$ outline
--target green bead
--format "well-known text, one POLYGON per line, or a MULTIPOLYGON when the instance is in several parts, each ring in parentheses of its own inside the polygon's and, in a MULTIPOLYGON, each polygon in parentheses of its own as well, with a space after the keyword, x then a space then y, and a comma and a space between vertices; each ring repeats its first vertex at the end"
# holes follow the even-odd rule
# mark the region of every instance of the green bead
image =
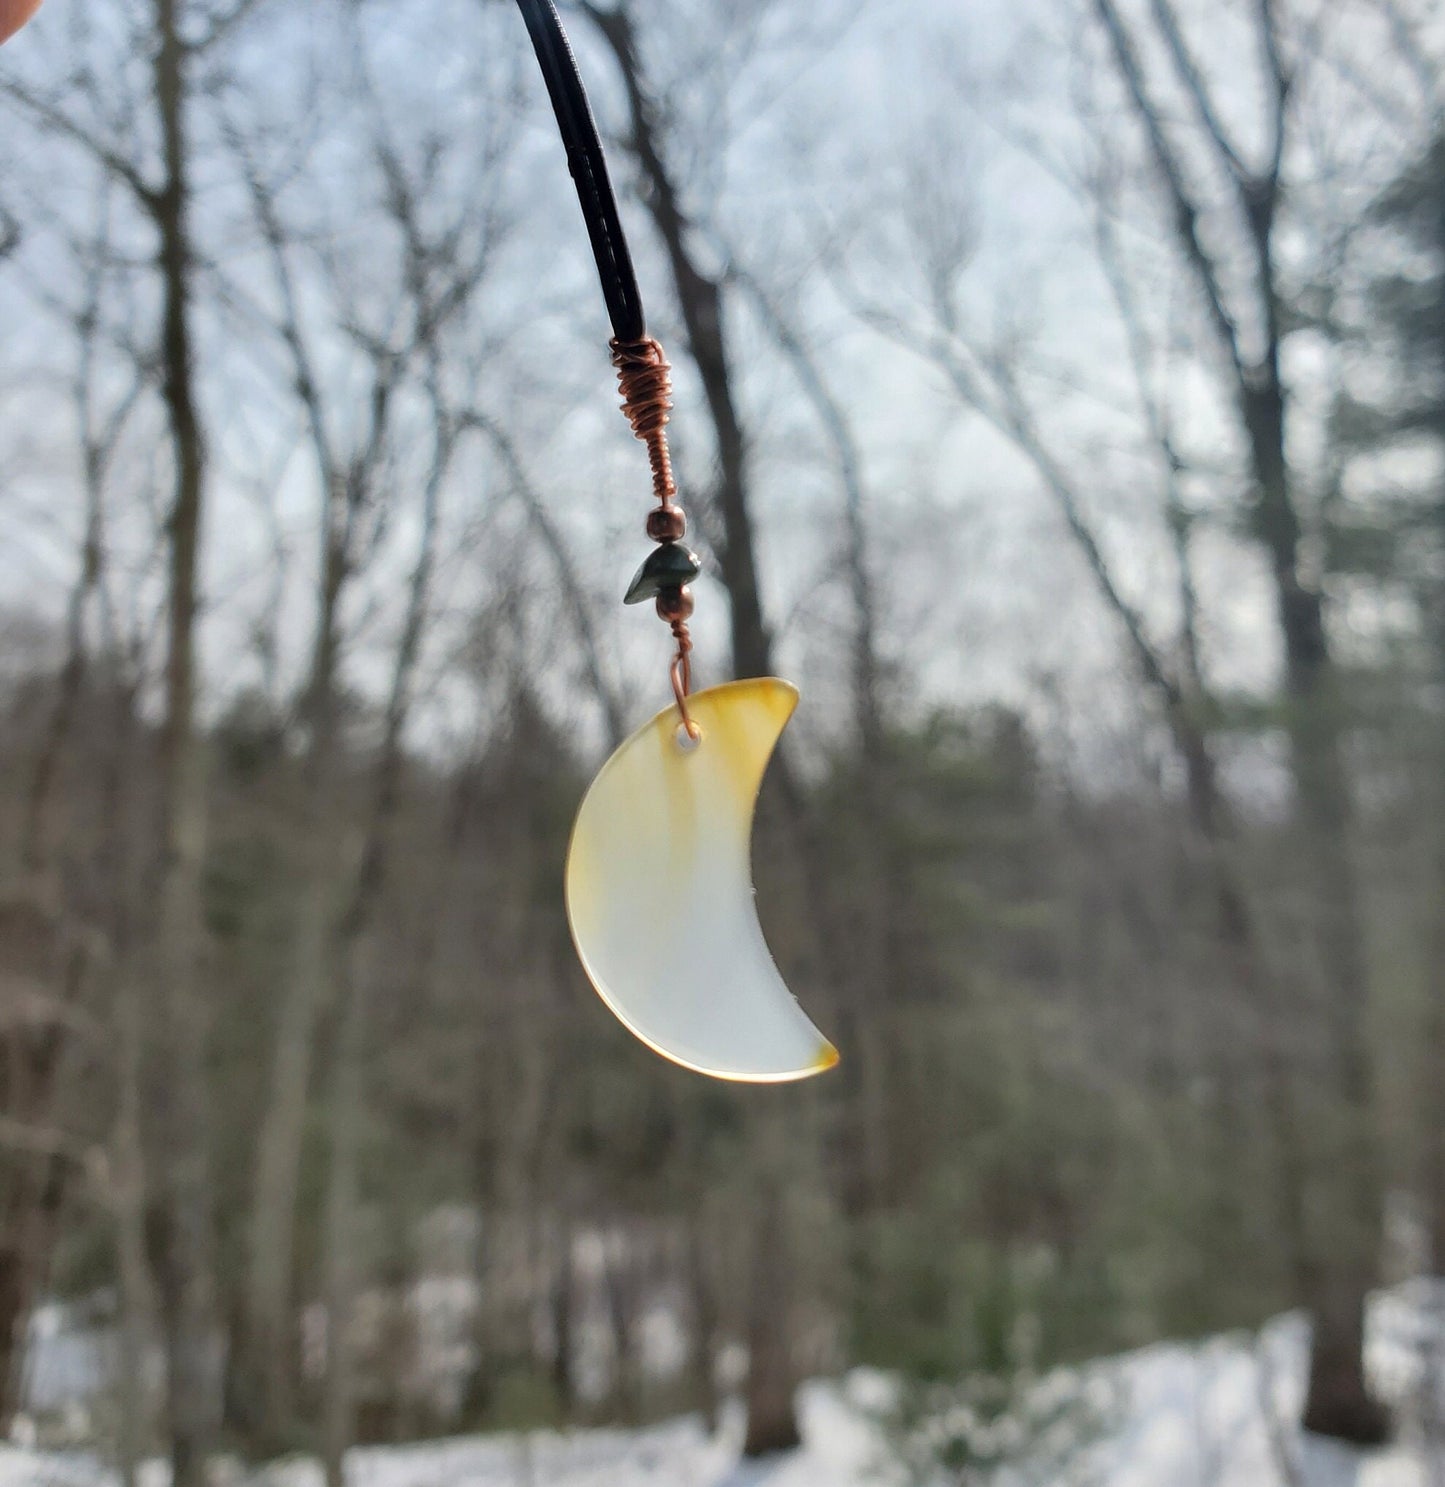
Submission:
POLYGON ((630 605, 656 598, 664 590, 675 589, 694 580, 701 571, 701 561, 691 550, 676 542, 659 545, 644 561, 634 577, 624 597, 624 603, 630 605))

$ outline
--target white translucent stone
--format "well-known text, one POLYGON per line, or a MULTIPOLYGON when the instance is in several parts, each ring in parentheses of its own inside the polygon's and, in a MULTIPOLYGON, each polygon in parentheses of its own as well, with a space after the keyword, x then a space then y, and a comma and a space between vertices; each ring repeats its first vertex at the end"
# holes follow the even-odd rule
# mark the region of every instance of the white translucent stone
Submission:
POLYGON ((839 1055, 807 1018, 780 978, 757 921, 750 867, 750 837, 755 800, 769 759, 799 697, 795 687, 776 678, 738 681, 698 693, 687 701, 702 738, 693 748, 679 740, 678 711, 670 706, 624 742, 608 760, 584 797, 573 830, 566 868, 566 900, 573 938, 587 974, 606 1004, 631 1031, 661 1055, 701 1073, 730 1080, 774 1082, 804 1078, 833 1067, 839 1055))

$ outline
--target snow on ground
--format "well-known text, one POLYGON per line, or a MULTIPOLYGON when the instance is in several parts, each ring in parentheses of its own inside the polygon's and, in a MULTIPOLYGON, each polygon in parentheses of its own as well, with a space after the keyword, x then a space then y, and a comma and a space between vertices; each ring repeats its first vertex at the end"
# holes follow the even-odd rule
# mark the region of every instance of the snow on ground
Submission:
MULTIPOLYGON (((1418 1286, 1382 1296, 1373 1311, 1369 1362, 1379 1387, 1402 1411, 1402 1442, 1383 1451, 1358 1453, 1327 1442, 1304 1440, 1292 1426, 1300 1405, 1307 1327, 1297 1315, 1276 1319, 1257 1337, 1233 1334, 1194 1345, 1161 1344, 1090 1366, 1109 1382, 1115 1403, 1113 1428, 1096 1446, 1088 1482, 1103 1487, 1432 1487, 1445 1482, 1445 1459, 1430 1474, 1418 1443, 1417 1419, 1430 1300, 1418 1286)), ((861 1487, 898 1480, 890 1474, 872 1417, 890 1389, 883 1377, 860 1369, 841 1381, 805 1385, 800 1400, 805 1445, 797 1451, 760 1463, 740 1463, 741 1415, 732 1409, 714 1440, 690 1417, 635 1431, 608 1429, 466 1437, 414 1445, 358 1449, 347 1462, 352 1487, 861 1487)), ((115 1487, 114 1474, 91 1456, 0 1447, 0 1487, 115 1487)), ((273 1464, 247 1477, 236 1464, 217 1463, 216 1487, 320 1487, 322 1476, 315 1461, 296 1459, 273 1464)), ((156 1462, 146 1470, 144 1487, 165 1487, 165 1470, 156 1462)))

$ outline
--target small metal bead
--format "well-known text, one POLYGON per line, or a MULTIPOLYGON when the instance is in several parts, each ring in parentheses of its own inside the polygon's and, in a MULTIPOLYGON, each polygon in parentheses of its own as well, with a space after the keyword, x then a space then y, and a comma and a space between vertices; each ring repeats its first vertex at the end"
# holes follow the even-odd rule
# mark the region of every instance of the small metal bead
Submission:
POLYGON ((687 525, 685 514, 681 508, 676 506, 659 506, 648 513, 646 524, 646 531, 649 538, 659 543, 668 543, 680 541, 686 535, 687 525))
POLYGON ((656 600, 656 611, 660 618, 669 623, 690 618, 694 609, 694 599, 690 586, 683 585, 676 588, 668 588, 659 593, 656 600))

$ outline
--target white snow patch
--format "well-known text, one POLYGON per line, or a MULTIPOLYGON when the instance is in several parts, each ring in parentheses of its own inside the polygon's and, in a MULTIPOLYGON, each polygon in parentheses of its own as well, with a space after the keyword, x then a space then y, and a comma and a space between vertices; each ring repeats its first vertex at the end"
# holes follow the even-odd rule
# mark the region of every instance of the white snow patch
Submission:
MULTIPOLYGON (((1421 1282, 1382 1296, 1372 1315, 1369 1361, 1377 1385, 1403 1412, 1402 1442, 1381 1451, 1361 1452, 1301 1436, 1295 1426, 1302 1393, 1308 1329, 1301 1316, 1280 1317, 1255 1337, 1243 1334, 1213 1338, 1199 1344, 1161 1344, 1088 1366, 1108 1383, 1117 1407, 1115 1427, 1096 1447, 1094 1482, 1112 1487, 1286 1487, 1279 1457, 1286 1454, 1298 1487, 1427 1487, 1429 1479, 1415 1426, 1421 1391, 1430 1377, 1423 1360, 1432 1308, 1443 1303, 1421 1282)), ((865 1487, 882 1487, 891 1480, 875 1418, 892 1395, 888 1377, 860 1368, 838 1382, 814 1381, 800 1392, 803 1447, 764 1462, 740 1462, 741 1411, 730 1407, 718 1436, 709 1439, 691 1416, 641 1430, 602 1429, 465 1437, 405 1446, 357 1449, 347 1461, 351 1487, 865 1487)), ((115 1487, 115 1474, 92 1455, 0 1447, 0 1487, 115 1487)), ((234 1463, 217 1463, 216 1487, 322 1487, 321 1470, 312 1459, 279 1461, 246 1477, 234 1463)), ((151 1462, 145 1487, 165 1487, 164 1469, 151 1462)))

